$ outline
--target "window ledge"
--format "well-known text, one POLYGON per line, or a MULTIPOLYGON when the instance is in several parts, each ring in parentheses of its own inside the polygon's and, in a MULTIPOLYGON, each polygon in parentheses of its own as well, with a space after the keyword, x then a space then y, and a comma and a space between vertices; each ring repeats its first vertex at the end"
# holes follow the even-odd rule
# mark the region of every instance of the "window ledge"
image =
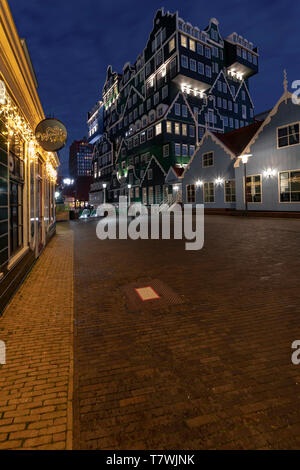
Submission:
POLYGON ((27 246, 28 247, 24 247, 13 256, 10 260, 7 267, 8 270, 11 270, 24 255, 29 251, 29 247, 27 246))

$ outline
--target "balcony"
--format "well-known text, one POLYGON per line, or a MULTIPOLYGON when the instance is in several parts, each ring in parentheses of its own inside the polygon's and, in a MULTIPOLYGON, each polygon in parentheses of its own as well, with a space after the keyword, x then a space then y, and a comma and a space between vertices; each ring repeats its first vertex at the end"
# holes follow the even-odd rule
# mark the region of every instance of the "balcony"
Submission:
POLYGON ((258 72, 258 55, 257 50, 249 47, 245 47, 239 43, 236 43, 225 41, 225 66, 229 72, 234 72, 238 78, 248 78, 258 72))
POLYGON ((177 85, 180 89, 188 94, 192 94, 196 96, 202 97, 203 93, 211 87, 211 79, 207 77, 203 76, 199 74, 193 73, 193 75, 197 75, 199 76, 196 78, 187 75, 192 75, 188 69, 186 75, 180 74, 176 75, 176 77, 172 79, 177 85))

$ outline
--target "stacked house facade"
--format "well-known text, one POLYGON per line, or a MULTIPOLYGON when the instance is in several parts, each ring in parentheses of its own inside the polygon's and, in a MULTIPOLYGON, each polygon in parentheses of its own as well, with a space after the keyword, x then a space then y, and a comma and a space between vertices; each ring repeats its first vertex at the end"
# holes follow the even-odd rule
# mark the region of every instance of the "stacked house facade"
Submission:
MULTIPOLYGON (((178 173, 185 168, 194 154, 198 144, 207 129, 214 132, 223 133, 249 125, 254 120, 254 107, 249 90, 249 78, 258 72, 258 50, 251 43, 234 32, 225 39, 220 34, 218 22, 215 18, 211 19, 207 28, 202 30, 181 19, 177 13, 172 14, 161 9, 156 13, 152 30, 145 48, 133 65, 126 63, 121 74, 113 71, 111 66, 108 67, 102 96, 103 108, 103 136, 95 142, 93 153, 93 182, 90 193, 90 203, 96 206, 104 200, 117 203, 120 195, 128 195, 132 201, 141 201, 145 204, 159 203, 173 196, 166 178, 171 168, 178 173)), ((181 192, 179 187, 176 197, 180 199, 181 192)))

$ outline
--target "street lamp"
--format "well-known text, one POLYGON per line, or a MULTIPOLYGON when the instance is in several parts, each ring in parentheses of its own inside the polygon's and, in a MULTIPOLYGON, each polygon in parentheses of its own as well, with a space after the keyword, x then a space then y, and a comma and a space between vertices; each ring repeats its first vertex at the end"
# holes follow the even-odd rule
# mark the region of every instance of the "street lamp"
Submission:
POLYGON ((130 206, 131 201, 130 192, 131 188, 131 184, 128 184, 128 205, 130 206))
POLYGON ((247 176, 247 163, 250 156, 251 158, 252 154, 243 154, 245 155, 241 155, 237 158, 241 159, 241 160, 244 165, 244 192, 245 204, 245 208, 244 215, 247 216, 248 214, 248 209, 247 190, 247 180, 246 182, 247 176))
POLYGON ((104 198, 103 199, 104 205, 106 202, 106 189, 107 185, 108 184, 104 183, 103 184, 104 198))

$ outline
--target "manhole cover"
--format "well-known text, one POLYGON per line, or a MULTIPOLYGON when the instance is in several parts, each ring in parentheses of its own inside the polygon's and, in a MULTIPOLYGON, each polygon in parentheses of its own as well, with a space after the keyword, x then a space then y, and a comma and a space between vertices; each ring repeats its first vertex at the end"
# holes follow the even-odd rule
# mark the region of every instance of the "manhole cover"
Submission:
POLYGON ((152 309, 165 308, 171 305, 180 304, 184 303, 179 295, 172 289, 161 281, 157 279, 142 279, 135 282, 122 286, 122 290, 126 296, 129 309, 134 310, 147 310, 152 309))

